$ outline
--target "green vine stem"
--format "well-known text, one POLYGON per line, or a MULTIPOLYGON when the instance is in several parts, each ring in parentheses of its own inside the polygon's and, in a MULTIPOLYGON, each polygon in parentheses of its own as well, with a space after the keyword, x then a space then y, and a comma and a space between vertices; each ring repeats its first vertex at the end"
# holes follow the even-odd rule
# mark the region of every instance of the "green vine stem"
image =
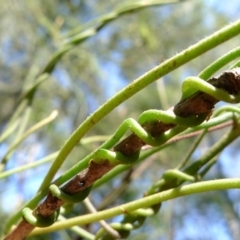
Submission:
MULTIPOLYGON (((198 75, 200 79, 205 79, 205 80, 209 78, 215 73, 223 67, 225 66, 232 61, 240 57, 240 47, 238 47, 234 49, 223 55, 218 59, 211 64, 206 68, 198 75)), ((235 63, 234 67, 237 67, 235 63)))
MULTIPOLYGON (((210 152, 211 154, 207 153, 193 165, 197 165, 198 166, 193 172, 193 169, 190 171, 191 167, 186 169, 186 171, 190 172, 192 172, 190 173, 195 175, 197 171, 203 167, 205 164, 208 169, 216 160, 217 159, 210 160, 232 141, 238 137, 240 132, 240 126, 238 125, 231 131, 227 134, 217 143, 212 147, 211 146, 210 152)), ((121 230, 130 231, 134 229, 139 226, 134 226, 130 223, 126 224, 127 223, 114 223, 110 225, 117 230, 121 230)), ((135 217, 139 215, 144 216, 148 216, 154 214, 154 212, 150 211, 152 209, 148 209, 145 213, 145 209, 139 208, 134 213, 135 217)), ((171 188, 171 184, 169 187, 169 182, 167 182, 165 176, 159 183, 155 184, 153 189, 159 188, 159 187, 163 188, 164 184, 167 184, 168 188, 170 187, 171 188)), ((185 175, 180 172, 180 180, 187 181, 191 181, 195 180, 193 178, 189 178, 189 174, 185 174, 185 175)), ((50 232, 58 229, 59 226, 58 223, 47 229, 46 228, 46 232, 50 232)), ((175 174, 171 177, 179 179, 179 171, 176 176, 176 174, 175 174)), ((63 224, 61 226, 60 224, 60 229, 65 228, 63 224)), ((82 219, 84 219, 84 215, 80 220, 80 224, 82 219)), ((126 216, 127 216, 131 213, 129 212, 128 211, 126 216)), ((206 174, 203 172, 201 172, 201 175, 206 174)), ((155 193, 155 189, 151 194, 155 193)), ((206 171, 206 168, 202 170, 206 171)), ((177 186, 172 186, 172 187, 176 187, 177 186)), ((169 178, 169 174, 167 174, 168 176, 169 178)), ((34 233, 35 235, 35 230, 34 233)))
MULTIPOLYGON (((187 181, 196 181, 202 178, 210 168, 216 161, 216 157, 222 150, 239 136, 240 130, 240 123, 236 122, 233 129, 229 133, 225 134, 222 138, 209 149, 207 153, 203 155, 200 159, 193 163, 188 167, 184 168, 182 172, 176 169, 166 171, 163 175, 161 179, 150 188, 144 196, 150 195, 167 190, 178 187, 187 181)), ((124 230, 126 236, 128 236, 130 230, 125 229, 126 225, 130 226, 135 229, 141 226, 141 224, 137 225, 134 223, 142 220, 143 222, 146 216, 139 212, 140 208, 136 211, 134 211, 134 215, 129 216, 129 214, 125 215, 121 223, 122 228, 119 227, 120 232, 124 230)), ((152 215, 159 211, 161 204, 151 206, 153 211, 152 215)), ((102 233, 103 229, 100 230, 102 233)), ((146 209, 142 209, 143 211, 146 209)))
MULTIPOLYGON (((142 152, 137 162, 133 163, 132 165, 138 164, 153 154, 168 146, 172 143, 173 143, 179 139, 181 140, 181 139, 190 137, 195 136, 195 132, 198 136, 200 134, 199 131, 204 130, 204 131, 208 129, 208 131, 217 130, 222 126, 222 127, 226 127, 230 125, 232 125, 232 121, 228 121, 232 119, 233 115, 231 110, 236 111, 234 112, 239 112, 239 111, 238 107, 228 106, 232 108, 229 109, 225 107, 221 107, 225 109, 222 111, 227 111, 229 110, 230 112, 223 114, 218 117, 212 118, 207 122, 202 123, 200 126, 198 126, 188 129, 181 134, 175 137, 170 139, 167 143, 162 145, 158 147, 152 148, 150 150, 142 152)), ((118 165, 113 169, 95 182, 93 186, 93 190, 94 189, 102 185, 118 175, 123 172, 129 169, 129 165, 118 165)), ((184 167, 184 163, 183 163, 176 168, 180 169, 182 165, 184 167)))
POLYGON ((240 60, 239 60, 233 64, 230 68, 231 69, 238 67, 240 67, 240 60))
MULTIPOLYGON (((69 199, 71 202, 76 200, 81 201, 88 195, 92 184, 115 166, 122 163, 128 164, 137 160, 140 148, 147 143, 156 146, 163 143, 180 132, 186 129, 188 125, 192 126, 200 124, 211 112, 214 104, 222 98, 224 100, 228 99, 226 93, 231 93, 235 95, 230 95, 230 101, 234 99, 238 100, 237 96, 240 91, 239 73, 239 69, 235 69, 230 72, 225 72, 217 78, 211 78, 208 82, 200 81, 200 83, 204 83, 202 89, 207 88, 206 93, 198 92, 193 95, 183 99, 175 106, 173 111, 184 117, 186 121, 168 111, 164 112, 163 111, 151 110, 144 112, 139 118, 139 123, 132 119, 125 120, 110 140, 106 142, 110 145, 119 141, 129 127, 136 135, 132 135, 127 138, 115 147, 115 153, 106 149, 98 149, 93 155, 94 160, 90 162, 87 170, 78 175, 63 187, 63 191, 55 187, 50 189, 50 193, 42 204, 33 212, 28 208, 23 210, 24 221, 17 226, 21 228, 21 224, 25 224, 24 231, 27 235, 36 226, 47 226, 52 224, 56 218, 56 212, 49 208, 49 204, 54 204, 54 207, 57 211, 63 203, 69 199), (223 96, 219 95, 216 87, 222 88, 226 91, 223 96), (133 136, 139 144, 133 143, 134 149, 128 141, 130 137, 130 143, 133 136), (192 104, 194 107, 195 101, 199 107, 189 108, 192 104), (42 222, 45 215, 44 219, 49 221, 42 222), (130 156, 127 151, 131 150, 130 156), (204 106, 206 100, 207 106, 204 106), (214 98, 217 96, 219 99, 214 98), (140 122, 143 126, 139 125, 140 122), (212 94, 213 96, 207 94, 212 94)), ((188 77, 188 83, 192 80, 188 77)), ((193 78, 194 83, 197 80, 193 78)), ((15 229, 12 234, 18 230, 15 229)))
MULTIPOLYGON (((137 165, 138 164, 154 154, 167 147, 179 140, 180 140, 198 135, 201 136, 199 132, 196 132, 196 134, 190 134, 195 132, 193 132, 189 133, 183 134, 170 139, 168 142, 158 147, 155 147, 148 150, 142 152, 137 162, 134 162, 131 166, 137 165)), ((117 166, 106 174, 101 178, 96 181, 93 186, 93 189, 97 188, 106 183, 117 176, 121 173, 126 171, 129 170, 129 165, 119 165, 117 166)), ((222 127, 226 127, 233 124, 231 123, 233 122, 227 122, 227 124, 224 123, 222 127)), ((184 162, 177 166, 176 169, 180 169, 185 165, 184 162)), ((219 128, 217 123, 217 127, 215 128, 214 126, 212 129, 208 129, 208 131, 212 131, 220 129, 219 128)))
POLYGON ((39 229, 35 229, 30 235, 30 236, 47 233, 63 229, 70 228, 71 226, 88 224, 104 219, 108 219, 122 214, 126 214, 139 209, 143 208, 147 208, 160 203, 168 200, 173 199, 180 197, 194 194, 204 192, 219 190, 236 189, 240 188, 240 178, 234 178, 232 179, 220 179, 216 180, 204 181, 198 183, 194 183, 176 188, 168 190, 148 196, 144 198, 137 200, 106 210, 101 211, 96 213, 72 218, 67 220, 63 222, 57 222, 49 228, 39 229))
MULTIPOLYGON (((121 103, 160 77, 166 74, 203 53, 236 35, 240 32, 238 30, 240 25, 240 21, 238 21, 222 29, 211 36, 205 39, 194 45, 188 49, 178 54, 160 65, 144 75, 128 86, 103 105, 94 113, 81 125, 79 127, 68 140, 61 150, 59 154, 51 168, 48 174, 49 178, 43 183, 41 189, 46 189, 44 193, 42 192, 35 198, 30 202, 33 204, 35 200, 35 204, 39 196, 43 196, 47 191, 47 187, 55 174, 65 159, 74 147, 90 128, 103 118, 108 113, 121 103)), ((57 185, 61 185, 72 177, 80 171, 88 166, 88 161, 97 153, 95 152, 68 171, 56 181, 57 185)), ((171 137, 178 133, 187 127, 177 127, 169 131, 163 138, 167 141, 167 137, 171 137)), ((103 144, 102 147, 106 147, 107 150, 111 144, 108 140, 107 143, 103 144)), ((9 223, 14 219, 16 220, 20 216, 19 213, 13 217, 9 223)), ((181 115, 181 107, 175 110, 181 115)))
MULTIPOLYGON (((218 31, 194 45, 164 62, 139 78, 119 92, 99 108, 83 122, 69 138, 61 149, 59 154, 55 160, 53 164, 49 170, 40 188, 40 190, 46 189, 49 185, 52 179, 68 155, 86 133, 98 122, 115 108, 123 102, 144 88, 151 83, 155 81, 173 70, 190 61, 200 55, 222 43, 233 37, 239 33, 240 24, 240 20, 218 31)), ((86 160, 81 162, 75 169, 77 168, 77 171, 72 169, 70 170, 58 180, 58 184, 61 184, 68 180, 85 167, 87 166, 87 161, 89 161, 89 157, 86 160), (72 172, 73 174, 69 173, 72 172)))
MULTIPOLYGON (((74 226, 70 228, 72 232, 73 231, 74 232, 83 238, 87 240, 94 240, 95 238, 95 236, 84 229, 77 226, 74 226)), ((66 219, 66 218, 61 215, 59 215, 58 220, 63 222, 68 219, 66 219)))
MULTIPOLYGON (((240 127, 239 123, 235 123, 234 127, 230 132, 226 134, 216 143, 200 158, 189 166, 182 170, 185 173, 192 176, 196 176, 198 171, 200 170, 206 165, 216 156, 227 146, 237 138, 239 137, 240 131, 240 127)), ((152 188, 151 187, 147 193, 147 195, 149 195, 153 194, 157 191, 169 189, 167 188, 171 187, 175 187, 176 182, 173 181, 171 186, 165 179, 160 179, 152 188)), ((184 182, 178 182, 177 186, 182 183, 184 182)))
POLYGON ((71 37, 64 41, 63 45, 53 56, 49 61, 41 72, 39 76, 32 87, 22 94, 22 97, 19 104, 17 109, 9 122, 9 123, 5 130, 0 137, 0 142, 2 141, 12 133, 17 124, 17 118, 20 114, 32 100, 35 92, 38 87, 43 81, 47 79, 49 73, 51 73, 55 66, 62 56, 70 50, 76 45, 82 42, 90 37, 94 35, 103 27, 110 22, 116 19, 120 16, 128 13, 132 13, 133 10, 136 11, 147 7, 169 3, 180 2, 177 0, 171 0, 161 1, 163 0, 158 1, 154 0, 155 1, 150 1, 146 4, 141 2, 132 4, 132 3, 125 4, 121 6, 113 12, 94 20, 93 22, 85 25, 88 29, 88 30, 81 32, 82 28, 74 30, 74 37, 69 35, 73 35, 73 32, 67 35, 71 37))
MULTIPOLYGON (((139 128, 139 130, 135 129, 135 133, 137 131, 139 136, 143 136, 146 142, 148 142, 154 145, 158 144, 163 143, 178 133, 186 129, 188 127, 186 126, 179 126, 172 129, 167 132, 162 134, 160 138, 156 138, 156 140, 154 140, 151 136, 151 135, 156 133, 152 132, 151 134, 151 124, 152 121, 156 121, 159 117, 166 123, 167 123, 167 129, 164 126, 163 130, 165 131, 168 129, 174 127, 174 125, 176 125, 178 120, 179 120, 181 124, 185 125, 186 123, 180 118, 182 117, 177 117, 177 118, 171 114, 168 116, 161 111, 157 112, 157 111, 150 110, 149 112, 151 121, 147 123, 146 128, 146 129, 150 128, 149 133, 148 132, 144 133, 141 126, 136 122, 135 123, 132 119, 129 123, 127 122, 126 121, 127 126, 123 128, 125 129, 121 129, 124 125, 120 126, 120 132, 119 130, 114 134, 113 138, 108 141, 104 144, 102 146, 103 148, 105 144, 105 149, 107 149, 116 143, 123 135, 129 126, 130 126, 133 122, 135 127, 139 128), (171 119, 172 120, 174 124, 170 124, 171 119)), ((104 149, 100 149, 89 155, 92 158, 97 157, 94 164, 92 161, 90 167, 89 165, 89 170, 96 180, 105 173, 109 171, 112 167, 118 164, 122 161, 126 163, 125 159, 124 158, 122 154, 120 157, 120 153, 116 154, 112 156, 113 152, 104 156, 108 158, 107 159, 111 160, 108 164, 104 166, 103 170, 103 172, 98 169, 100 165, 104 165, 104 161, 97 161, 97 158, 102 159, 104 160, 103 155, 99 155, 103 150, 104 149), (114 163, 115 158, 119 159, 114 163), (95 154, 98 153, 97 155, 95 154)), ((187 122, 192 126, 196 120, 195 124, 198 124, 204 120, 204 118, 203 119, 199 118, 200 115, 196 112, 197 113, 189 113, 195 115, 196 115, 195 119, 194 121, 194 117, 189 121, 187 122)), ((231 78, 231 73, 226 73, 219 77, 222 81, 226 81, 230 83, 235 80, 231 78), (230 77, 228 80, 227 76, 230 77), (229 76, 226 74, 230 74, 229 76)), ((212 99, 213 102, 213 106, 207 106, 211 108, 205 111, 205 114, 204 112, 200 113, 205 117, 209 115, 209 113, 216 102, 217 102, 215 98, 212 99)), ((146 120, 147 121, 147 112, 144 112, 140 117, 141 122, 146 120)), ((174 107, 182 114, 181 104, 180 106, 181 101, 174 107)), ((221 84, 221 82, 217 82, 218 79, 213 78, 215 79, 208 81, 215 84, 221 84)), ((93 183, 89 183, 87 184, 83 184, 85 185, 84 189, 85 188, 89 186, 93 183)), ((236 89, 232 89, 231 87, 231 91, 235 91, 236 94, 239 91, 236 89)), ((70 190, 72 187, 70 182, 68 186, 70 190)), ((160 128, 156 126, 153 129, 155 132, 155 128, 158 129, 160 128)), ((62 205, 63 204, 60 200, 58 204, 62 205)), ((190 105, 192 101, 192 98, 188 98, 190 99, 190 105)), ((198 104, 200 99, 196 99, 198 104)), ((198 108, 194 108, 195 111, 198 108)), ((126 159, 128 163, 129 163, 128 159, 126 159)), ((134 160, 132 159, 132 157, 130 161, 134 160)), ((121 143, 119 146, 120 146, 121 149, 121 143)), ((130 143, 129 146, 131 145, 130 143)))

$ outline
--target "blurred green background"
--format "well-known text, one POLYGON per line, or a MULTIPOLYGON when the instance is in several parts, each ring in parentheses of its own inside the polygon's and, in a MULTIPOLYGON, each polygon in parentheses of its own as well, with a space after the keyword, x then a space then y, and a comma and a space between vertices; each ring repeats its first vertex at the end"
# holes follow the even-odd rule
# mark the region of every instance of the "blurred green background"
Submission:
MULTIPOLYGON (((69 136, 84 119, 118 91, 138 77, 170 57, 238 18, 240 9, 240 2, 236 0, 230 1, 204 0, 189 0, 149 7, 123 15, 102 27, 96 34, 77 45, 63 56, 52 70, 49 79, 39 86, 30 105, 31 109, 30 117, 25 127, 29 127, 46 117, 55 109, 60 113, 57 119, 28 137, 9 157, 5 169, 9 169, 32 162, 59 150, 69 136)), ((11 117, 16 111, 22 92, 30 86, 51 58, 68 38, 81 29, 87 29, 99 17, 109 13, 127 1, 93 1, 69 0, 65 1, 55 0, 49 1, 11 0, 0 2, 0 133, 4 130, 11 117)), ((143 227, 133 232, 130 239, 167 239, 186 240, 217 239, 222 240, 238 239, 240 233, 239 214, 239 191, 230 191, 226 192, 206 193, 164 203, 159 213, 147 219, 143 227)), ((181 96, 181 83, 187 76, 196 75, 216 59, 240 44, 240 38, 236 37, 176 70, 146 88, 122 104, 101 121, 85 137, 100 135, 111 135, 124 119, 131 117, 137 119, 141 112, 150 109, 167 109, 177 103, 181 96)), ((159 179, 164 171, 175 166, 181 161, 193 140, 188 138, 154 155, 127 173, 122 174, 90 195, 91 200, 98 209, 114 206, 141 197, 146 190, 159 179), (126 188, 117 195, 114 200, 105 206, 103 202, 113 190, 121 186, 125 180, 128 184, 126 188)), ((34 196, 50 164, 44 165, 1 180, 0 217, 5 219, 17 210, 26 201, 34 196)), ((240 169, 238 147, 240 142, 236 142, 225 150, 206 178, 237 177, 240 169)), ((98 141, 90 144, 79 144, 71 154, 59 173, 63 172, 102 143, 98 141)), ((210 134, 201 144, 192 158, 196 159, 224 133, 226 129, 210 134)), ((57 233, 34 237, 28 239, 81 239, 69 231, 62 231, 57 233)), ((0 143, 0 155, 2 158, 17 135, 13 134, 5 141, 0 143)), ((76 205, 68 216, 76 216, 85 211, 81 205, 76 205)), ((100 226, 93 224, 87 228, 93 232, 100 226)))

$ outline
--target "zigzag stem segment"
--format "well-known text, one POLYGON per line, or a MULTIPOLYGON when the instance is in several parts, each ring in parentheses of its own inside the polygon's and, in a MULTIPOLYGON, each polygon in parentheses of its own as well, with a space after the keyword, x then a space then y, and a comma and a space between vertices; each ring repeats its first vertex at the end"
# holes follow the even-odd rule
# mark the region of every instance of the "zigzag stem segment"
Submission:
MULTIPOLYGON (((196 91, 196 89, 192 89, 196 92, 192 95, 186 98, 185 95, 189 92, 183 92, 182 100, 178 103, 175 106, 172 110, 175 115, 180 118, 184 118, 187 123, 189 118, 200 117, 198 116, 205 117, 206 121, 210 117, 215 104, 223 99, 219 93, 218 98, 212 97, 217 89, 221 90, 221 94, 224 91, 224 100, 227 94, 229 94, 229 100, 236 103, 239 101, 240 83, 240 68, 236 68, 232 70, 225 72, 216 78, 212 78, 208 81, 206 86, 208 93, 202 91, 196 91), (209 86, 212 91, 212 95, 210 95, 209 86)), ((124 140, 113 149, 120 152, 126 156, 130 156, 146 144, 139 138, 136 134, 132 134, 124 140)), ((155 138, 159 136, 168 130, 175 127, 177 125, 174 123, 165 123, 161 120, 152 122, 147 121, 143 124, 143 128, 153 137, 155 138)), ((183 83, 183 90, 188 91, 184 82, 183 83)), ((191 82, 191 78, 187 78, 187 82, 191 82)), ((203 79, 200 83, 206 83, 203 79)))
MULTIPOLYGON (((195 77, 189 78, 183 84, 183 95, 181 101, 174 107, 166 111, 150 110, 143 113, 139 118, 138 122, 132 119, 128 119, 120 126, 119 131, 114 134, 113 138, 118 135, 117 140, 121 138, 129 128, 134 132, 114 147, 113 151, 101 149, 95 153, 95 157, 89 163, 88 168, 81 172, 68 183, 60 189, 66 194, 70 195, 73 199, 75 194, 83 191, 84 198, 77 194, 79 199, 83 200, 87 195, 84 190, 90 188, 95 181, 100 178, 118 164, 129 164, 137 160, 139 152, 144 145, 149 144, 155 146, 162 144, 175 135, 189 127, 198 125, 209 118, 216 103, 221 100, 233 103, 239 102, 240 82, 240 67, 223 73, 223 74, 216 78, 212 78, 207 82, 195 77), (201 90, 193 89, 193 87, 201 90)), ((54 188, 50 188, 50 191, 46 199, 33 211, 28 222, 28 211, 24 216, 24 220, 29 232, 35 227, 30 224, 38 225, 38 216, 42 219, 52 215, 55 211, 59 209, 66 200, 65 194, 63 198, 61 192, 55 192, 54 188), (36 217, 36 222, 32 217, 36 217)))

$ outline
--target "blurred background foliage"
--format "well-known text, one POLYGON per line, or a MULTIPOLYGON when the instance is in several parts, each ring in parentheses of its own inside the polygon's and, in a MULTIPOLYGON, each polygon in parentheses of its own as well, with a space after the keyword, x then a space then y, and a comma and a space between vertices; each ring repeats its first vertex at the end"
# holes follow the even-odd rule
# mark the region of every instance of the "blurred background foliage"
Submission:
MULTIPOLYGON (((59 150, 69 136, 84 119, 118 91, 138 77, 170 57, 238 18, 240 7, 240 1, 231 1, 230 5, 223 1, 212 0, 210 1, 190 0, 146 8, 126 14, 107 24, 94 35, 67 52, 57 63, 47 80, 40 84, 33 98, 28 104, 29 114, 27 121, 20 117, 20 127, 4 141, 0 143, 0 156, 3 157, 9 146, 16 138, 20 129, 24 131, 56 110, 60 113, 57 119, 28 137, 9 157, 6 167, 8 169, 32 162, 59 150)), ((90 22, 112 11, 120 5, 130 1, 101 0, 103 1, 60 0, 44 1, 18 0, 0 1, 0 132, 2 132, 15 112, 24 91, 34 84, 36 78, 51 58, 68 38, 81 29, 88 29, 90 22)), ((165 203, 157 215, 148 219, 142 228, 133 232, 131 239, 219 239, 237 239, 240 233, 239 214, 239 192, 229 192, 208 193, 175 200, 165 203)), ((177 103, 181 96, 181 83, 185 77, 197 74, 220 56, 239 45, 240 41, 237 37, 185 65, 152 84, 118 107, 91 130, 86 137, 112 134, 123 120, 130 117, 137 119, 140 113, 149 109, 167 109, 177 103)), ((127 173, 122 174, 92 193, 90 197, 95 206, 100 209, 120 204, 141 197, 148 188, 159 179, 164 171, 177 165, 185 155, 193 139, 187 139, 176 143, 151 157, 127 173), (104 203, 114 189, 118 189, 125 181, 125 187, 110 202, 104 203)), ((4 219, 35 194, 50 164, 45 165, 12 176, 1 181, 0 216, 4 219)), ((240 169, 238 147, 240 142, 236 142, 221 155, 217 163, 205 178, 213 178, 237 176, 240 169)), ((82 141, 70 155, 60 172, 65 171, 85 155, 95 149, 102 142, 98 141, 87 144, 82 141)), ((211 134, 201 144, 190 160, 196 159, 227 130, 222 130, 211 134)), ((51 234, 51 239, 79 239, 70 231, 51 234)), ((70 212, 68 217, 79 215, 86 210, 77 204, 70 212)), ((98 227, 97 223, 86 227, 94 232, 98 227)), ((28 239, 49 239, 49 236, 41 236, 28 239)))

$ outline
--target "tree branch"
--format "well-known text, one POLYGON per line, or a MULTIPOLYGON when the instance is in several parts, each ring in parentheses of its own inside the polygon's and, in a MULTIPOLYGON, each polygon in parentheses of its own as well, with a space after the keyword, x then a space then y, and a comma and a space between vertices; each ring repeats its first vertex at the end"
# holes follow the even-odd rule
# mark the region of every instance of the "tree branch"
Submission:
MULTIPOLYGON (((198 91, 187 98, 180 100, 172 110, 175 115, 188 119, 188 117, 202 115, 207 121, 211 114, 214 106, 219 100, 202 91, 198 91)), ((73 195, 82 191, 91 186, 97 180, 112 169, 115 166, 107 159, 103 159, 99 162, 95 162, 93 158, 87 168, 78 174, 68 183, 62 187, 62 191, 69 195, 73 195)), ((240 68, 237 68, 230 71, 226 71, 218 77, 209 79, 208 83, 235 96, 240 92, 240 68)), ((39 216, 43 218, 48 218, 64 204, 64 200, 54 197, 50 191, 46 198, 33 212, 34 216, 39 216)), ((114 151, 119 152, 126 156, 130 156, 137 152, 145 145, 144 141, 134 134, 133 133, 114 147, 114 151)), ((24 218, 19 224, 4 240, 20 240, 25 238, 34 228, 34 226, 30 225, 24 218)), ((154 137, 157 137, 166 131, 176 126, 176 124, 165 124, 161 121, 157 121, 152 123, 143 124, 143 128, 154 137)))

